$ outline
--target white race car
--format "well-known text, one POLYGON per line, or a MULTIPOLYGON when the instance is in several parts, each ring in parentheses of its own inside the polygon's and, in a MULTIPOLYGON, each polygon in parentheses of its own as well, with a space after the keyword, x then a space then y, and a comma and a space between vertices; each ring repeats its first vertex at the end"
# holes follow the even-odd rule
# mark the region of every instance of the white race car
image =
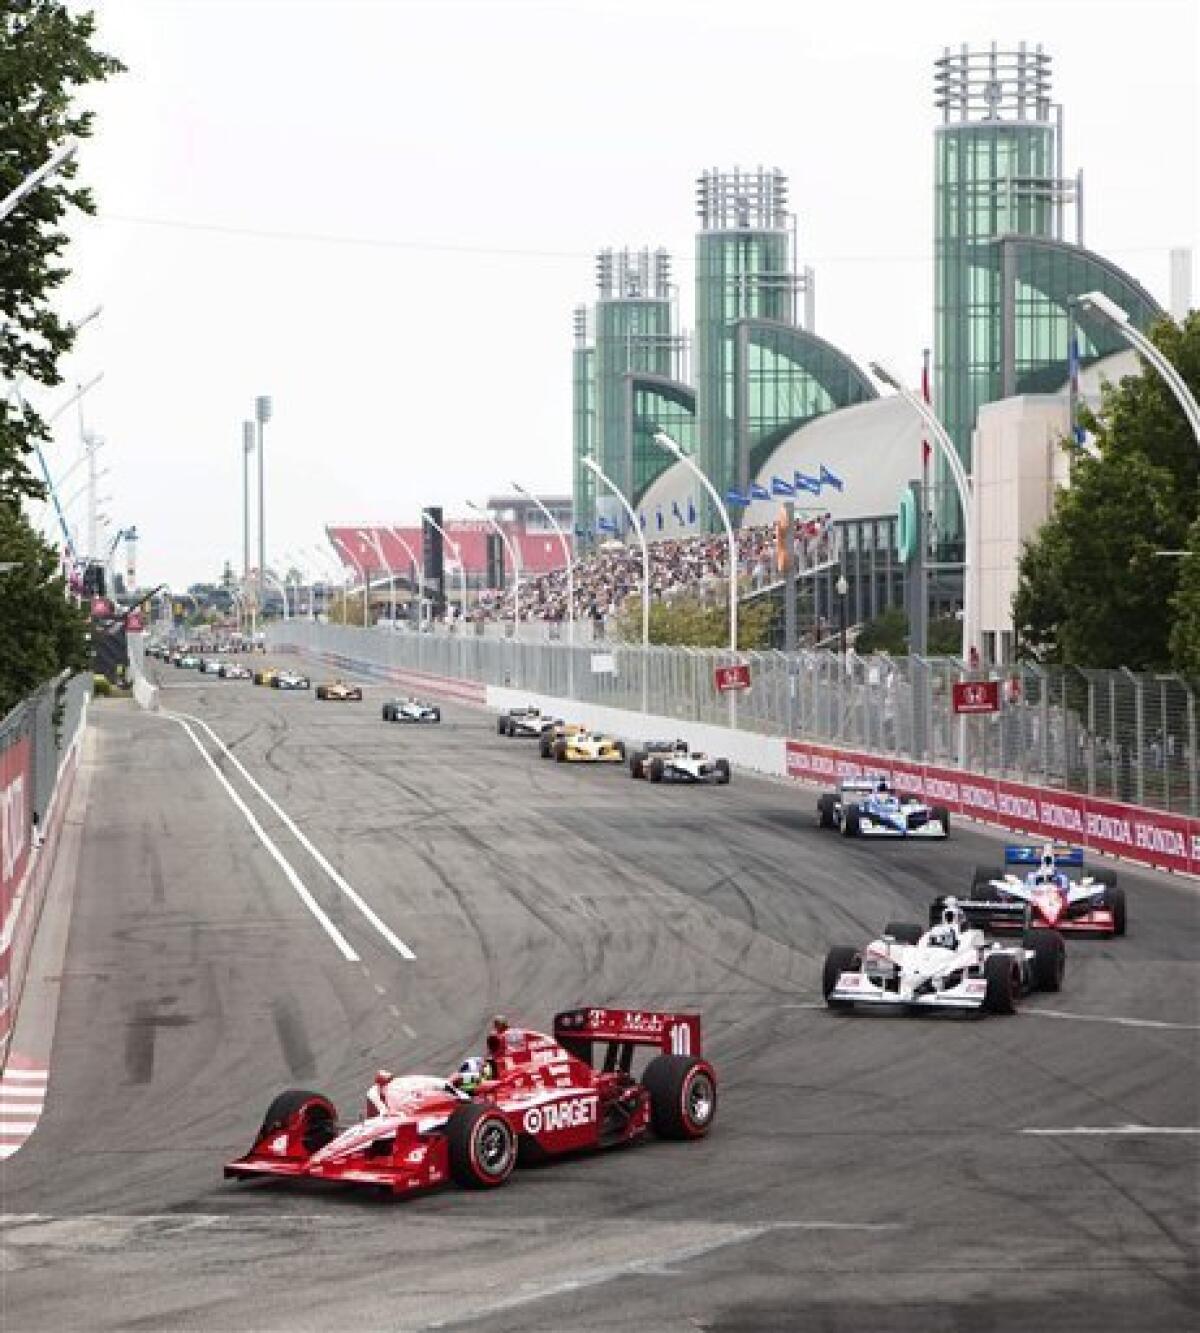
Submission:
POLYGON ((441 719, 440 707, 424 703, 412 697, 395 699, 384 703, 382 707, 382 719, 387 722, 414 723, 440 723, 441 719))
POLYGON ((220 674, 224 679, 238 679, 247 680, 251 679, 252 673, 249 667, 243 664, 233 661, 221 663, 220 674))
POLYGON ((497 722, 497 731, 501 736, 536 738, 551 727, 562 724, 562 719, 544 713, 536 706, 531 705, 527 707, 512 709, 500 716, 497 722))
POLYGON ((946 839, 950 831, 950 812, 943 806, 931 807, 914 795, 895 792, 883 778, 849 778, 842 782, 837 792, 823 794, 818 801, 818 820, 821 828, 837 829, 846 837, 865 836, 946 839))
POLYGON ((862 948, 836 947, 829 950, 824 964, 823 995, 830 1009, 847 1009, 855 1005, 908 1010, 956 1010, 1014 1014, 1021 996, 1033 990, 1059 991, 1064 976, 1066 957, 1063 937, 1054 930, 1027 928, 1019 945, 989 941, 982 930, 969 925, 969 910, 950 897, 943 901, 939 922, 925 931, 916 924, 887 924, 882 936, 862 948))
POLYGON ((308 677, 298 673, 287 671, 280 671, 272 682, 275 688, 282 690, 308 690, 311 686, 311 682, 308 677))
POLYGON ((630 758, 630 773, 633 778, 647 777, 653 783, 664 781, 729 783, 731 774, 728 759, 714 758, 702 752, 691 750, 686 741, 680 739, 672 742, 658 741, 648 742, 637 750, 630 758))
POLYGON ((206 658, 202 660, 201 669, 203 674, 221 675, 221 662, 215 658, 206 658))

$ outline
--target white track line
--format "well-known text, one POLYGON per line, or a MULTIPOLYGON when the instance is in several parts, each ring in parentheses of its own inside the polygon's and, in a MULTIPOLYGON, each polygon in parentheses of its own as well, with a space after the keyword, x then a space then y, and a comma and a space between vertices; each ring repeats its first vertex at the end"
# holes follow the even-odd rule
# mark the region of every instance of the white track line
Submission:
POLYGON ((284 874, 298 895, 347 961, 358 962, 359 956, 328 916, 279 849, 263 829, 253 813, 232 786, 186 721, 181 716, 165 712, 166 717, 178 723, 187 734, 230 798, 284 874))
POLYGON ((185 714, 167 714, 177 719, 186 718, 204 729, 255 792, 274 812, 333 882, 354 904, 390 946, 406 960, 415 960, 416 955, 402 939, 390 928, 309 839, 281 806, 260 785, 208 724, 201 719, 185 714))
POLYGON ((1200 1127, 1143 1126, 1130 1124, 1119 1126, 1081 1126, 1067 1127, 1023 1128, 1021 1134, 1037 1136, 1163 1136, 1196 1135, 1200 1134, 1200 1127))
POLYGON ((1083 1014, 1061 1011, 1028 1008, 1022 1011, 1022 1017, 1038 1017, 1067 1020, 1104 1023, 1121 1026, 1176 1031, 1200 1031, 1200 1024, 1195 1024, 1114 1016, 1083 1014))

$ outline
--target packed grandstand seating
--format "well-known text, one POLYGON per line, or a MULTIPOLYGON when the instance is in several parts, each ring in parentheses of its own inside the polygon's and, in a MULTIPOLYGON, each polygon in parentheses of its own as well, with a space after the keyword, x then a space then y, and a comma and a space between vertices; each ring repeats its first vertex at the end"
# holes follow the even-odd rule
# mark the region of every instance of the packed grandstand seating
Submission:
MULTIPOLYGON (((725 596, 728 556, 725 536, 703 535, 649 542, 651 598, 668 600, 687 595, 705 599, 725 596)), ((627 598, 640 596, 642 576, 641 546, 612 540, 575 564, 574 577, 577 617, 603 620, 620 610, 627 598)), ((738 579, 755 590, 776 581, 776 537, 773 527, 745 528, 738 533, 738 579)), ((566 619, 568 590, 566 570, 556 570, 522 580, 520 614, 522 620, 560 621, 566 619)), ((830 557, 834 530, 827 516, 821 520, 796 523, 798 565, 803 569, 830 557)), ((485 618, 511 620, 514 613, 512 589, 504 593, 483 594, 477 613, 485 618)))

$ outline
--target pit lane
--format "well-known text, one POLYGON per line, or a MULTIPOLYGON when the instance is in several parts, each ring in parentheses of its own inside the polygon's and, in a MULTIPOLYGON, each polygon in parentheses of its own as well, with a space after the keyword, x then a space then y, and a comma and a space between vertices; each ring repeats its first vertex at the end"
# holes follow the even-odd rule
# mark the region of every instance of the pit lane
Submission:
POLYGON ((1194 1321, 1197 1143, 1194 1134, 1025 1134, 1030 1129, 1197 1126, 1197 888, 1123 867, 1132 927, 1123 941, 1070 941, 1067 986, 1010 1020, 918 1020, 830 1015, 819 1002, 819 967, 829 943, 858 943, 892 919, 921 920, 930 896, 964 887, 976 862, 998 862, 999 839, 961 824, 949 845, 850 843, 816 829, 810 793, 736 774, 729 788, 634 784, 624 768, 567 767, 538 760, 534 743, 498 738, 490 716, 449 703, 442 726, 384 725, 376 685, 363 703, 331 703, 162 668, 163 705, 202 718, 416 957, 400 957, 214 746, 209 751, 359 957, 348 963, 313 919, 179 726, 119 704, 96 704, 100 768, 91 791, 46 1113, 33 1138, 3 1169, 5 1319, 11 1329, 256 1328, 698 1329, 1016 1327, 1176 1329, 1194 1321), (699 1007, 723 1087, 717 1131, 701 1145, 658 1144, 521 1173, 494 1196, 451 1191, 398 1204, 351 1192, 221 1181, 222 1161, 245 1148, 269 1097, 284 1085, 320 1088, 352 1114, 375 1068, 448 1070, 477 1045, 487 1016, 499 1010, 535 1027, 575 1002, 699 1007))

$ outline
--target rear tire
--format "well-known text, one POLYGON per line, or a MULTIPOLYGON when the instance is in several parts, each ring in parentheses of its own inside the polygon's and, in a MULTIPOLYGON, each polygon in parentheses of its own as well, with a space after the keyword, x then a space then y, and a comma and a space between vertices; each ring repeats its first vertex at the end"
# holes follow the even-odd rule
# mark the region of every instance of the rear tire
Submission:
POLYGON ((837 798, 834 794, 822 794, 818 800, 818 819, 819 827, 825 829, 832 829, 836 827, 835 813, 837 798))
POLYGON ((861 830, 860 809, 857 804, 852 803, 844 807, 841 831, 842 835, 848 838, 858 836, 861 830))
POLYGON ((932 817, 941 823, 944 831, 943 836, 948 838, 950 834, 950 814, 947 808, 943 807, 933 807, 931 811, 932 817))
POLYGON ((543 732, 539 742, 539 753, 542 758, 547 758, 551 757, 552 749, 552 742, 550 736, 543 732))
POLYGON ((990 884, 993 879, 1003 877, 997 875, 990 866, 977 865, 973 876, 970 894, 970 898, 976 900, 988 900, 994 895, 990 884))
POLYGON ((391 721, 392 719, 390 706, 385 705, 382 710, 382 719, 386 722, 391 721))
POLYGON ((566 761, 567 751, 567 744, 565 740, 560 740, 555 745, 553 749, 553 754, 556 761, 561 763, 566 761))
POLYGON ((640 779, 643 775, 643 768, 646 756, 644 752, 637 752, 630 758, 629 763, 631 777, 635 779, 640 779))
POLYGON ((663 762, 660 758, 654 757, 650 759, 649 774, 649 779, 651 783, 658 783, 662 782, 664 774, 664 767, 663 762))
POLYGON ((508 719, 502 715, 498 720, 497 725, 497 731, 500 736, 504 736, 508 734, 508 719))
POLYGON ((860 950, 842 946, 835 946, 828 951, 823 970, 822 987, 823 997, 830 1009, 847 1009, 851 1007, 848 1001, 830 998, 840 976, 843 972, 858 970, 861 966, 860 950))
POLYGON ((730 765, 726 759, 720 758, 715 761, 715 769, 717 776, 717 782, 721 785, 728 785, 731 779, 730 765))
POLYGON ((623 741, 618 740, 615 744, 615 749, 620 758, 623 763, 627 756, 626 746, 623 741))
POLYGON ((1031 964, 1033 983, 1036 989, 1049 992, 1060 992, 1066 964, 1066 952, 1063 937, 1055 930, 1043 928, 1032 928, 1025 931, 1023 941, 1025 947, 1034 951, 1034 957, 1031 964))
POLYGON ((448 1121, 446 1129, 450 1173, 455 1182, 465 1188, 482 1190, 500 1187, 507 1181, 516 1164, 518 1153, 517 1137, 506 1117, 492 1107, 478 1103, 470 1103, 457 1110, 448 1121))
POLYGON ((442 719, 441 715, 440 708, 434 708, 432 711, 432 721, 436 723, 440 723, 442 719))
POLYGON ((660 1138, 675 1140, 694 1140, 705 1136, 711 1128, 717 1110, 717 1086, 715 1072, 707 1062, 695 1057, 665 1054, 655 1057, 646 1068, 641 1081, 650 1094, 652 1127, 660 1138))
POLYGON ((1113 936, 1125 936, 1127 924, 1125 891, 1121 888, 1113 886, 1107 889, 1104 901, 1113 913, 1113 936))
POLYGON ((982 1009, 988 1013, 1010 1015, 1017 1011, 1020 988, 1020 967, 1012 956, 1006 953, 990 955, 985 962, 986 989, 982 1009))
POLYGON ((911 945, 917 944, 924 932, 918 924, 889 922, 885 927, 883 934, 890 937, 900 944, 911 945))

